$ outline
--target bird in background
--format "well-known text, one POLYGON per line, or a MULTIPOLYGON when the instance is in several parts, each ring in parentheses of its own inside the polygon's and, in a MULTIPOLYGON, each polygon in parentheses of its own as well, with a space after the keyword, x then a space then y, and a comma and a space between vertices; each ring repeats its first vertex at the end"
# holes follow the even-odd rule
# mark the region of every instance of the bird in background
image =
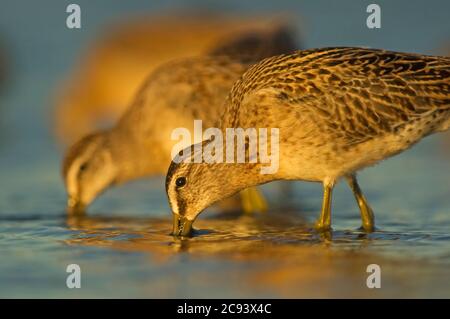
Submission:
MULTIPOLYGON (((350 47, 339 47, 306 50, 268 58, 252 66, 233 86, 227 98, 221 122, 222 133, 227 128, 279 128, 279 169, 273 174, 260 174, 262 163, 195 163, 175 159, 171 164, 166 177, 166 190, 173 213, 173 235, 186 236, 191 234, 192 224, 202 211, 215 202, 246 188, 278 180, 297 180, 319 182, 323 184, 323 198, 321 214, 316 224, 317 229, 326 231, 331 229, 331 202, 333 188, 340 179, 345 178, 353 192, 360 210, 363 229, 370 232, 375 228, 374 215, 357 181, 356 172, 406 150, 428 135, 447 130, 450 126, 450 58, 350 47)), ((202 142, 203 146, 214 143, 214 139, 208 139, 202 142)))
MULTIPOLYGON (((192 133, 194 120, 202 120, 204 129, 218 126, 218 122, 223 111, 223 103, 233 84, 251 64, 260 60, 262 56, 271 55, 284 51, 293 51, 295 47, 294 37, 283 28, 278 32, 260 34, 256 33, 244 34, 229 43, 221 43, 210 55, 181 59, 164 64, 152 72, 140 89, 130 106, 117 123, 110 129, 95 132, 84 137, 69 148, 63 161, 62 173, 68 195, 68 208, 71 213, 83 212, 100 194, 112 186, 140 178, 165 174, 171 161, 171 150, 178 141, 171 140, 171 134, 175 128, 188 128, 192 133)), ((241 192, 243 210, 249 212, 266 210, 266 201, 256 189, 252 188, 241 192)))
POLYGON ((102 30, 79 59, 72 70, 57 89, 54 99, 54 134, 62 146, 69 146, 91 132, 112 126, 124 113, 138 90, 149 74, 162 64, 178 59, 202 55, 226 53, 247 56, 254 62, 270 56, 292 51, 300 47, 294 46, 293 18, 284 14, 278 14, 247 16, 237 16, 214 12, 168 11, 170 12, 133 17, 112 23, 102 30))

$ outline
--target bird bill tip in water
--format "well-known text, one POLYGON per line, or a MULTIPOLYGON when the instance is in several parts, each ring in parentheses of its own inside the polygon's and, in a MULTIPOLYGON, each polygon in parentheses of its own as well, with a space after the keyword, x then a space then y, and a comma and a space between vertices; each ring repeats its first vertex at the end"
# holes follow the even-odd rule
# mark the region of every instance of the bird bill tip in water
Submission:
POLYGON ((86 206, 80 201, 73 197, 69 197, 67 203, 67 210, 69 214, 81 214, 85 212, 86 206))
POLYGON ((173 230, 172 235, 179 237, 186 237, 190 236, 192 232, 192 228, 193 220, 190 220, 183 216, 177 215, 179 214, 174 214, 173 217, 173 230))

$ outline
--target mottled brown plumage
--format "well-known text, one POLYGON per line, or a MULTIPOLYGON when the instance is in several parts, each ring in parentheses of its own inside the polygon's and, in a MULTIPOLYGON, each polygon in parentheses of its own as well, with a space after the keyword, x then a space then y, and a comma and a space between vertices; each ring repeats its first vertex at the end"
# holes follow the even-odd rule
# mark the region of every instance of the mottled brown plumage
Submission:
POLYGON ((267 88, 276 90, 276 98, 283 104, 300 106, 303 112, 313 112, 328 131, 336 133, 338 137, 344 138, 348 144, 357 144, 380 134, 398 131, 405 125, 420 119, 424 113, 445 112, 449 107, 449 58, 399 53, 380 50, 347 48, 328 48, 324 49, 299 51, 291 55, 283 55, 265 60, 244 74, 244 78, 234 86, 231 95, 231 106, 226 115, 235 116, 231 121, 226 119, 224 124, 233 127, 237 125, 236 121, 239 117, 239 107, 244 97, 267 88))
POLYGON ((259 174, 259 165, 249 164, 173 164, 169 170, 167 184, 169 199, 173 207, 182 201, 185 211, 175 211, 175 219, 192 221, 206 206, 245 187, 280 179, 319 181, 324 184, 325 192, 320 228, 330 228, 330 216, 331 192, 334 185, 341 177, 346 177, 354 192, 362 213, 364 229, 373 230, 373 215, 356 181, 355 175, 358 170, 405 150, 427 135, 448 129, 450 125, 450 59, 446 57, 429 56, 370 49, 344 47, 307 50, 266 59, 251 67, 234 85, 227 99, 225 112, 222 118, 222 129, 233 127, 280 128, 280 160, 278 173, 269 176, 259 174), (177 190, 173 183, 179 176, 185 176, 189 182, 182 190, 177 190))

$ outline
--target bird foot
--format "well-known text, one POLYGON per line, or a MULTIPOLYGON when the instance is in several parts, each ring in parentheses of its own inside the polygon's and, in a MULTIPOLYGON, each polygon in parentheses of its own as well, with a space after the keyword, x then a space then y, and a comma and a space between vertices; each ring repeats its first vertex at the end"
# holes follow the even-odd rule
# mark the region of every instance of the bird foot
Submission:
POLYGON ((326 224, 320 221, 317 221, 315 224, 315 229, 320 232, 328 232, 332 230, 331 226, 330 224, 326 224))

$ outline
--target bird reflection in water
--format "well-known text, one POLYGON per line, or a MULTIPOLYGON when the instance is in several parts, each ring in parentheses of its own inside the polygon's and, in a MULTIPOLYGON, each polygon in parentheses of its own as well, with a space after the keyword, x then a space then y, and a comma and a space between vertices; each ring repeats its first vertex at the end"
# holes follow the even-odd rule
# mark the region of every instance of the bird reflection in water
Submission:
MULTIPOLYGON (((380 247, 385 247, 389 242, 398 244, 418 239, 411 235, 378 231, 370 234, 359 231, 340 231, 321 233, 314 230, 313 225, 307 223, 294 213, 283 212, 283 214, 273 212, 262 215, 248 216, 234 216, 230 214, 217 215, 198 220, 196 224, 197 229, 192 238, 176 238, 171 235, 171 224, 169 218, 117 217, 99 216, 67 216, 67 227, 77 233, 64 242, 68 245, 79 245, 106 248, 118 251, 148 253, 152 261, 163 267, 171 266, 177 271, 187 272, 190 281, 201 282, 203 289, 215 289, 237 284, 242 294, 284 297, 386 297, 399 295, 411 297, 416 297, 431 291, 432 285, 419 286, 411 285, 410 278, 425 278, 431 283, 438 284, 437 280, 442 274, 442 268, 436 268, 434 272, 424 274, 421 270, 425 261, 413 261, 401 255, 393 257, 381 253, 380 247), (367 266, 374 263, 382 266, 383 274, 383 282, 389 283, 389 287, 375 291, 366 287, 367 266), (207 267, 210 262, 227 263, 230 267, 207 267), (190 262, 195 266, 189 267, 190 262)), ((173 281, 161 278, 166 285, 177 285, 173 281)))

